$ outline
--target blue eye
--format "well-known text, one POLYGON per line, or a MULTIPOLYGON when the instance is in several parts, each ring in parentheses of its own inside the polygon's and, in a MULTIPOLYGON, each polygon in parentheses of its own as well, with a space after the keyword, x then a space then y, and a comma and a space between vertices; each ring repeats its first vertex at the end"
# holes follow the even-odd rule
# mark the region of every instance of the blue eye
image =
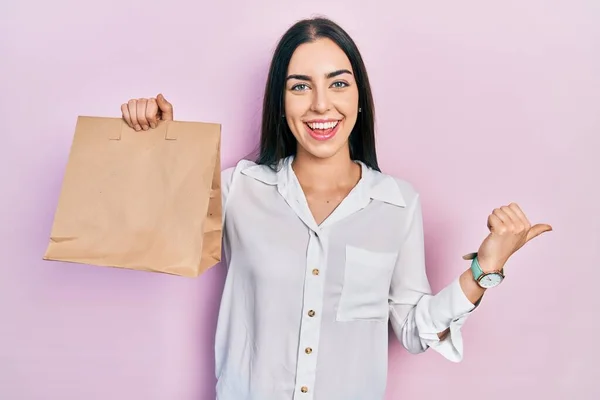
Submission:
POLYGON ((338 82, 334 82, 332 86, 334 86, 336 88, 341 88, 349 86, 346 82, 340 81, 336 81, 338 82))
POLYGON ((296 84, 298 85, 294 85, 292 88, 293 91, 297 91, 304 90, 300 88, 303 87, 307 88, 309 87, 305 84, 296 84))

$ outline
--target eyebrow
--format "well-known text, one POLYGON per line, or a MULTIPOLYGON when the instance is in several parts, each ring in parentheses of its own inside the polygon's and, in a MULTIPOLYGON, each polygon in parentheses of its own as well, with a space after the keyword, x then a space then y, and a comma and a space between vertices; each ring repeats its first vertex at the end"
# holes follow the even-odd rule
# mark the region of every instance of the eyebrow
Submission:
MULTIPOLYGON (((352 75, 352 74, 349 70, 345 69, 340 69, 326 74, 326 78, 329 79, 344 74, 348 74, 352 75)), ((287 77, 286 80, 295 79, 301 80, 312 81, 311 77, 307 75, 296 74, 292 74, 287 77)))

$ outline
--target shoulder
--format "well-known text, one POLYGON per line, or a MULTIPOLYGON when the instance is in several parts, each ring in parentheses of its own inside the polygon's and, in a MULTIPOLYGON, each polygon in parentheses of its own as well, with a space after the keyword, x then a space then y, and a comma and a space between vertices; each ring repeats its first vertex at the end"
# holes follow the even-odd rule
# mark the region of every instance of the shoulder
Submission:
POLYGON ((403 178, 391 175, 386 175, 388 178, 393 180, 398 187, 404 197, 409 199, 413 199, 419 196, 419 192, 418 191, 413 183, 403 178))
POLYGON ((232 182, 236 175, 238 175, 244 170, 248 168, 256 167, 257 165, 256 163, 250 160, 243 159, 239 161, 233 166, 228 167, 222 170, 221 174, 222 184, 224 186, 229 186, 232 182))
POLYGON ((408 208, 413 208, 420 200, 420 194, 416 187, 413 184, 413 183, 401 178, 393 176, 389 176, 394 180, 407 204, 408 208))
POLYGON ((421 229, 423 218, 423 212, 420 193, 414 184, 408 180, 401 177, 396 176, 380 172, 376 172, 380 180, 387 183, 381 185, 390 193, 395 193, 393 198, 398 199, 395 204, 401 207, 393 207, 394 211, 390 215, 390 219, 397 222, 400 221, 400 226, 403 226, 408 231, 412 229, 421 229), (395 216, 400 219, 394 219, 395 216))
POLYGON ((257 166, 257 164, 250 160, 242 159, 233 166, 223 169, 221 173, 221 188, 223 195, 223 200, 225 201, 227 196, 241 173, 246 170, 257 166))
POLYGON ((222 178, 222 186, 231 186, 240 175, 251 177, 265 183, 276 183, 277 179, 277 172, 265 165, 261 165, 251 160, 243 159, 238 161, 236 165, 222 170, 221 178, 222 178))
POLYGON ((400 207, 413 208, 419 201, 419 193, 414 184, 407 180, 400 177, 368 168, 370 196, 375 199, 390 203, 400 207))
POLYGON ((248 187, 243 185, 243 181, 246 177, 252 185, 258 183, 270 185, 276 185, 278 178, 278 173, 274 170, 266 165, 262 165, 250 160, 242 159, 233 166, 223 169, 221 173, 221 187, 223 204, 226 204, 228 198, 236 189, 240 184, 247 189, 248 187))

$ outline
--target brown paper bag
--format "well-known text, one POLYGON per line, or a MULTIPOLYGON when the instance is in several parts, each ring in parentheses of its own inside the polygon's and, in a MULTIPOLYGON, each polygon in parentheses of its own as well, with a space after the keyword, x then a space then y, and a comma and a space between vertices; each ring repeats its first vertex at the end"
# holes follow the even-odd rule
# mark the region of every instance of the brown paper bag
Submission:
POLYGON ((43 259, 157 272, 190 277, 196 277, 219 262, 221 257, 222 216, 220 169, 220 124, 173 121, 161 121, 157 128, 138 132, 131 128, 120 118, 93 117, 81 116, 78 120, 50 237, 43 259))

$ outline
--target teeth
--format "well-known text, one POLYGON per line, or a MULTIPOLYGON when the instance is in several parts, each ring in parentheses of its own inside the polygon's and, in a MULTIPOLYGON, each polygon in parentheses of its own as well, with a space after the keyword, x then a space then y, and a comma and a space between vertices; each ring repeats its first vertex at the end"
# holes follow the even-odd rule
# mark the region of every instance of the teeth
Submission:
POLYGON ((333 122, 321 123, 308 123, 309 127, 314 130, 319 129, 319 130, 330 129, 334 128, 338 123, 340 121, 331 121, 333 122))

